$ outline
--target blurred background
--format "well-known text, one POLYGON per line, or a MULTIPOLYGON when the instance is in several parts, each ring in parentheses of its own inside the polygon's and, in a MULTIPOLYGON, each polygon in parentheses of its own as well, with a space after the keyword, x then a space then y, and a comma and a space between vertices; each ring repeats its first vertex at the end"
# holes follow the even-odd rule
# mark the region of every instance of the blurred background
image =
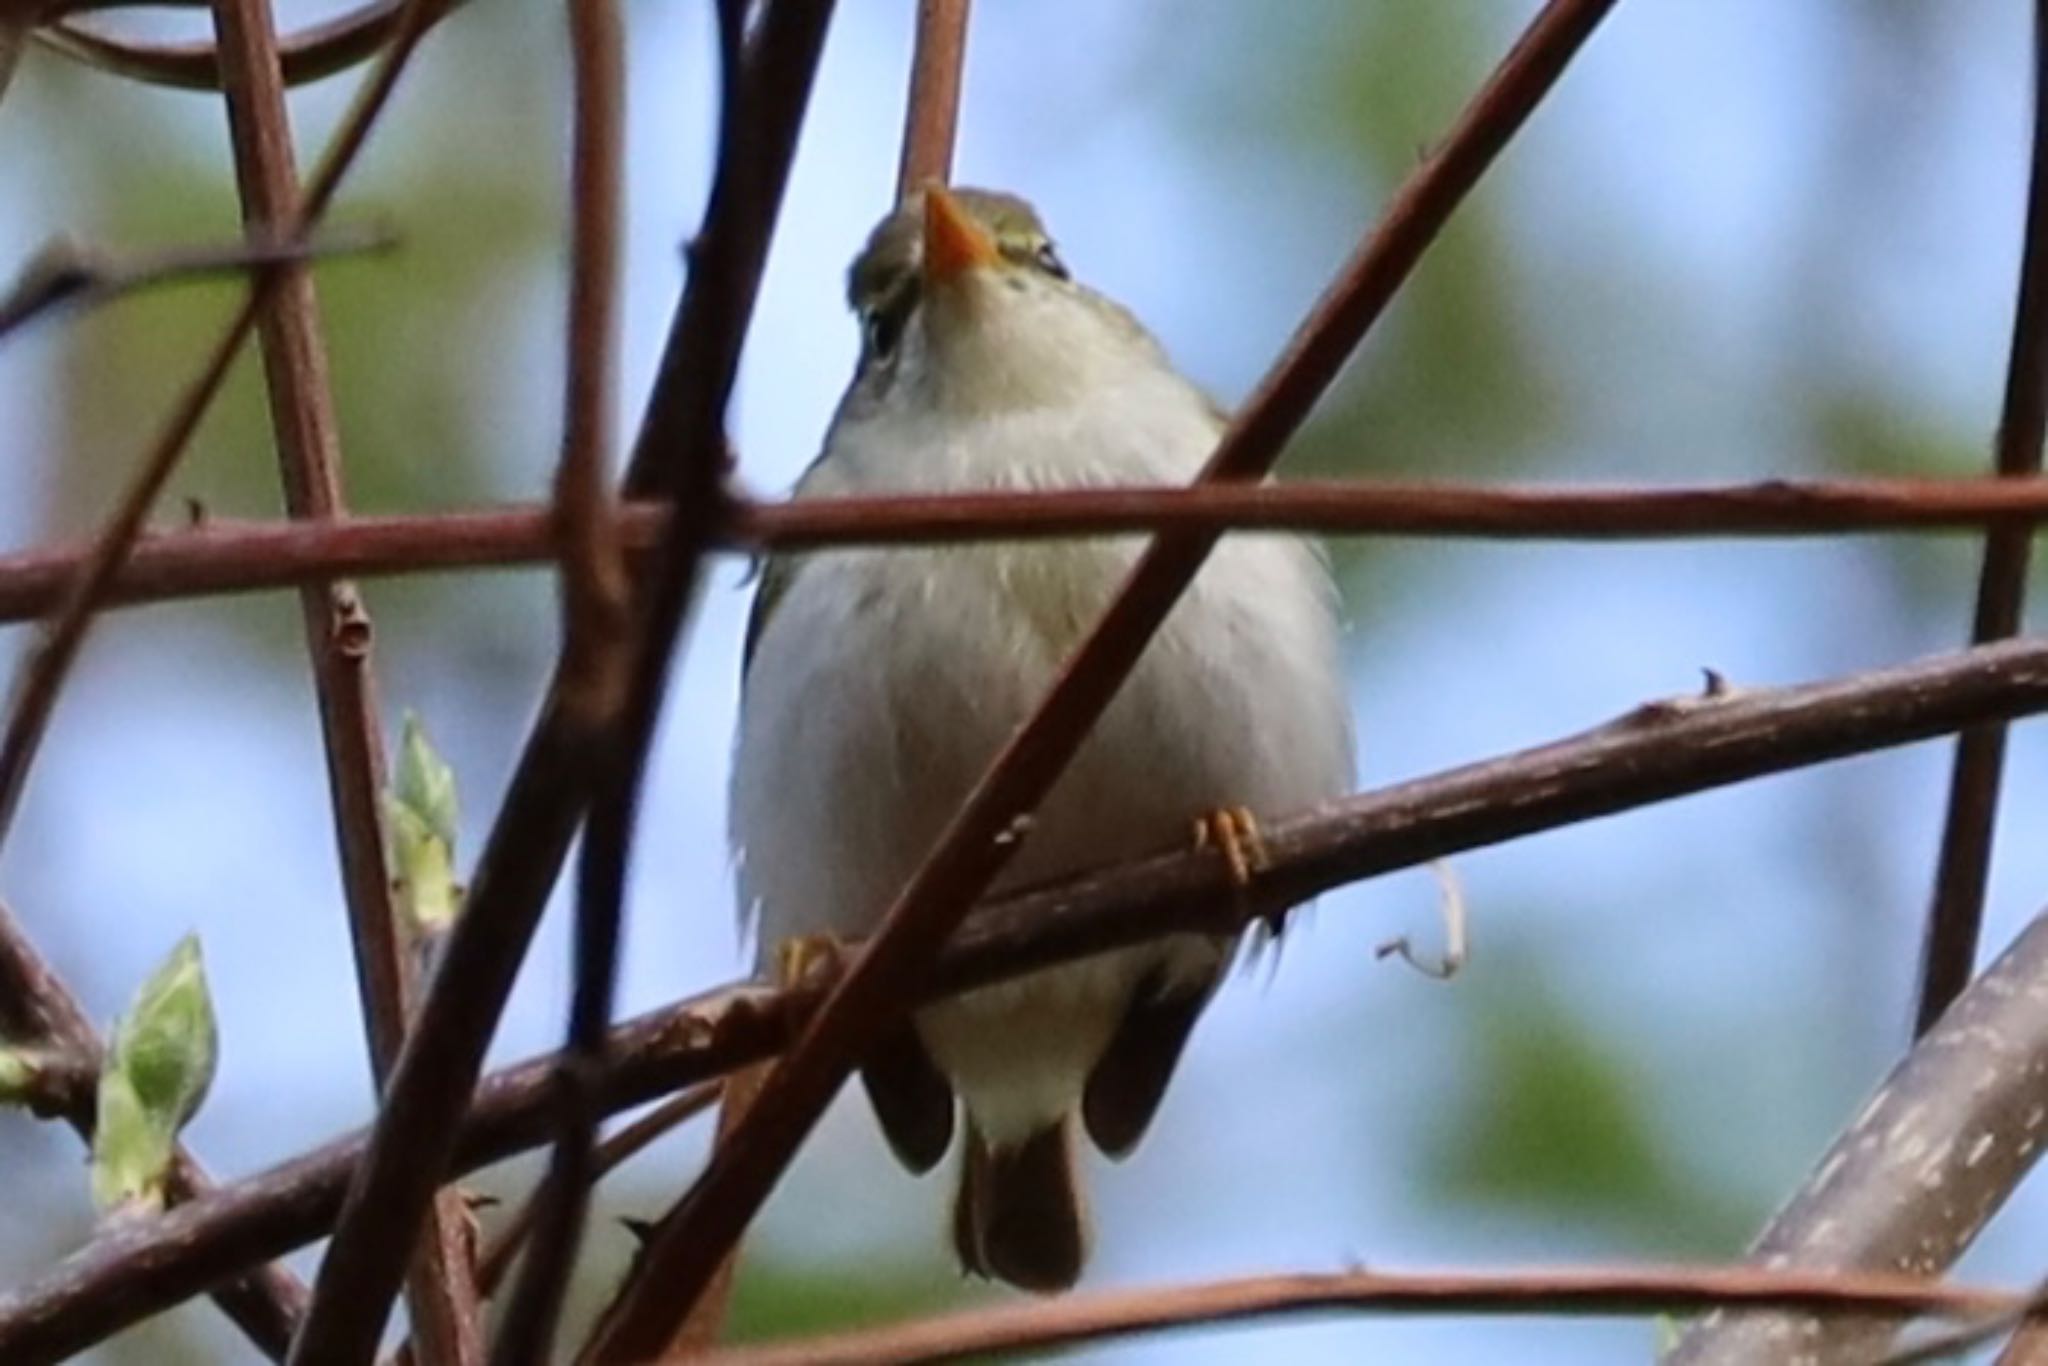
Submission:
MULTIPOLYGON (((1948 755, 1927 744, 1660 807, 1462 857, 1476 957, 1448 986, 1372 956, 1397 931, 1436 942, 1436 891, 1421 873, 1327 896, 1277 961, 1226 990, 1142 1151, 1098 1176, 1098 1286, 1283 1269, 1505 1265, 1733 1256, 1903 1047, 1948 755)), ((1765 0, 1662 4, 1624 3, 1457 220, 1282 467, 1292 474, 1666 481, 1859 472, 1972 473, 1985 467, 2001 389, 2026 178, 2028 6, 1765 0)), ((958 177, 1035 198, 1078 275, 1133 306, 1186 369, 1228 402, 1246 393, 1362 229, 1536 7, 1496 0, 981 2, 971 38, 958 177)), ((202 935, 225 1038, 220 1080, 187 1137, 222 1174, 245 1173, 366 1120, 371 1103, 297 606, 276 595, 135 610, 103 622, 64 701, 0 872, 0 892, 103 1021, 186 929, 202 935)), ((1806 681, 1954 647, 1965 637, 1976 559, 1967 537, 1593 547, 1361 541, 1339 547, 1364 780, 1376 785, 1559 736, 1722 671, 1737 685, 1806 681)), ((399 252, 322 271, 353 506, 382 513, 541 497, 558 442, 565 248, 566 51, 559 5, 472 5, 430 39, 334 216, 398 229, 399 252)), ((856 351, 841 276, 893 183, 913 4, 846 0, 832 32, 736 401, 744 478, 779 493, 811 457, 856 351)), ((32 54, 0 110, 0 262, 19 262, 59 230, 114 247, 232 237, 237 219, 219 99, 133 87, 32 54)), ((0 544, 15 548, 91 527, 236 298, 214 285, 155 295, 33 331, 0 357, 0 544)), ((740 1332, 815 1329, 984 1297, 942 1257, 944 1181, 900 1174, 856 1099, 839 1105, 758 1226, 738 1295, 740 1332)), ((722 807, 748 585, 734 561, 716 575, 664 721, 633 889, 624 1009, 639 1011, 739 971, 722 807)), ((369 584, 389 723, 415 709, 461 776, 465 868, 487 827, 557 643, 547 576, 526 572, 369 584)), ((625 431, 649 382, 705 184, 715 89, 707 5, 648 0, 632 5, 625 431)), ((1639 1361, 1658 1331, 1647 1322, 1373 1321, 1352 1316, 1162 1339, 1086 1353, 1102 1361, 1352 1360, 1639 1361)), ((82 1150, 69 1131, 0 1113, 0 1276, 17 1281, 88 1235, 82 1150)), ((246 359, 160 514, 269 515, 277 483, 255 365, 246 359)), ((2043 736, 2023 728, 2012 753, 1986 942, 2002 944, 2048 889, 2043 736)), ((656 1147, 607 1186, 583 1288, 587 1307, 631 1250, 617 1215, 652 1213, 689 1178, 706 1139, 700 1128, 656 1147)), ((565 925, 551 914, 495 1048, 502 1061, 550 1046, 566 1008, 565 925)), ((101 1363, 242 1360, 248 1349, 201 1303, 94 1353, 101 1363)), ((2024 1190, 1968 1264, 1987 1278, 2035 1280, 2048 1203, 2024 1190)), ((350 80, 295 95, 303 161, 336 121, 350 80)), ((533 1170, 514 1164, 478 1184, 510 1195, 533 1170)), ((11 674, 30 636, 6 627, 0 661, 11 674)))

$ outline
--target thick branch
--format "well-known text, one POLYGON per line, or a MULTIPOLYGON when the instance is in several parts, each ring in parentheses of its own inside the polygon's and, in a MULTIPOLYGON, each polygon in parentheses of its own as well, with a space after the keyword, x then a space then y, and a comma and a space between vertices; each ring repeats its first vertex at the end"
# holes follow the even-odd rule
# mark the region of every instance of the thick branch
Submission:
MULTIPOLYGON (((734 502, 720 523, 719 545, 727 550, 808 549, 851 544, 1054 538, 1169 530, 1259 529, 1323 534, 1580 541, 1831 536, 1852 533, 1960 531, 2006 521, 2031 526, 2048 519, 2048 478, 2005 480, 1840 479, 1675 487, 1485 487, 1430 481, 1300 481, 1277 484, 1085 489, 821 499, 793 503, 734 502)), ((446 513, 349 517, 323 524, 220 521, 143 538, 109 590, 106 607, 268 589, 342 576, 366 577, 545 563, 559 554, 547 511, 538 505, 446 513)), ((54 605, 85 552, 61 546, 0 555, 0 623, 36 617, 54 605)), ((666 517, 662 506, 642 501, 619 509, 619 533, 628 551, 643 553, 657 542, 666 517)))
MULTIPOLYGON (((1354 797, 1266 828, 1271 863, 1247 901, 1214 856, 1180 851, 1004 899, 969 921, 915 997, 923 1001, 1111 948, 1190 930, 1229 933, 1264 904, 1289 904, 1359 879, 1494 843, 1738 781, 1930 737, 1981 721, 2048 711, 2048 642, 2012 642, 1828 683, 1650 704, 1582 735, 1354 797)), ((103 1235, 37 1281, 0 1297, 0 1359, 34 1361, 74 1352, 247 1266, 323 1236, 369 1140, 360 1132, 143 1224, 103 1235)), ((779 991, 741 984, 621 1024, 612 1032, 601 1096, 606 1110, 625 1108, 761 1061, 783 1047, 819 1004, 818 986, 779 991)), ((471 1170, 546 1140, 549 1055, 498 1072, 478 1090, 465 1124, 451 1123, 457 1170, 471 1170)))
MULTIPOLYGON (((2003 726, 1969 730, 1958 739, 1927 932, 1916 1032, 1925 1033, 1963 988, 1974 968, 1991 856, 2006 738, 2003 726)), ((1997 442, 1996 470, 2003 478, 2026 477, 2040 472, 2048 423, 2048 0, 2038 0, 2035 7, 2033 152, 2013 335, 1997 442)), ((2032 538, 2030 529, 2004 525, 1988 531, 1970 640, 1977 644, 2010 637, 2019 631, 2032 538)))
MULTIPOLYGON (((1952 1265, 2039 1158, 2044 1124, 2042 1077, 2048 1073, 2048 916, 2034 921, 1900 1062, 1817 1163, 1814 1171, 1753 1245, 1750 1259, 1766 1266, 1939 1275, 1952 1265)), ((1817 1366, 1873 1360, 1902 1325, 1896 1317, 1729 1316, 1717 1313, 1700 1321, 1667 1359, 1668 1366, 1707 1366, 1783 1359, 1788 1344, 1797 1343, 1801 1359, 1817 1366)))
POLYGON ((1637 1316, 1705 1310, 1802 1309, 1831 1318, 1876 1306, 1906 1317, 1931 1314, 1960 1318, 2014 1312, 2026 1305, 2025 1295, 1938 1284, 1906 1275, 1796 1272, 1736 1266, 1542 1270, 1502 1273, 1391 1273, 1360 1271, 1262 1276, 1167 1287, 1078 1295, 978 1309, 807 1339, 734 1348, 686 1359, 697 1366, 910 1366, 1001 1357, 1190 1327, 1341 1310, 1389 1315, 1574 1315, 1637 1316))

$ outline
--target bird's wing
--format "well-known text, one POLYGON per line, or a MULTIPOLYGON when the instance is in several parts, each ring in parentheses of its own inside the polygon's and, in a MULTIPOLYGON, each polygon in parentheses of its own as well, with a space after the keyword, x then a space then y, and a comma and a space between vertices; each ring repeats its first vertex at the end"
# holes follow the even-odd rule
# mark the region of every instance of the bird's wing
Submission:
MULTIPOLYGON (((742 652, 742 676, 744 680, 759 641, 777 607, 793 584, 804 561, 804 556, 768 555, 759 562, 759 585, 749 612, 742 652)), ((806 468, 795 484, 790 495, 793 501, 815 495, 823 484, 829 482, 828 452, 821 452, 806 468)))

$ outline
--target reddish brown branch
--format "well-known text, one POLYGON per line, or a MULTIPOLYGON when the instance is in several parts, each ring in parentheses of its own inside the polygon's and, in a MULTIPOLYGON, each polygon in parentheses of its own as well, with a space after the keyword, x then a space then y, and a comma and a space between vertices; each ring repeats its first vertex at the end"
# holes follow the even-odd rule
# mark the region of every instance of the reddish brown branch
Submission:
MULTIPOLYGON (((1160 538, 1142 558, 1125 586, 1032 717, 988 770, 790 1054, 770 1073, 752 1109, 714 1153, 704 1174, 652 1234, 600 1360, 638 1360, 657 1353, 738 1240, 859 1055, 903 1012, 950 934, 1006 861, 1014 844, 997 838, 1018 817, 1031 811, 1058 777, 1218 538, 1214 532, 1160 538)), ((1268 468, 1456 206, 1552 85, 1614 0, 1553 0, 1473 101, 1444 145, 1406 184, 1224 438, 1202 474, 1205 481, 1258 479, 1268 468)))
POLYGON ((1902 1275, 1775 1271, 1739 1266, 1549 1269, 1509 1272, 1346 1272, 1273 1275, 1154 1288, 1078 1295, 957 1312, 920 1320, 796 1341, 730 1349, 687 1359, 703 1366, 923 1366, 1107 1341, 1142 1333, 1336 1310, 1384 1314, 1638 1316, 1706 1310, 1798 1309, 1826 1315, 1883 1310, 1895 1315, 1958 1317, 2010 1313, 2027 1305, 2024 1294, 1944 1284, 1902 1275))
MULTIPOLYGON (((1015 895, 976 914, 913 994, 916 1003, 1088 955, 1187 931, 1231 933, 1265 905, 1296 904, 1342 884, 1471 849, 1735 782, 1945 733, 1976 722, 2048 711, 2048 642, 2012 642, 1822 684, 1653 703, 1579 736, 1354 797, 1267 827, 1270 864, 1247 899, 1215 857, 1183 850, 1015 895)), ((0 1296, 0 1361, 45 1361, 75 1352, 260 1260, 281 1254, 328 1232, 352 1173, 376 1141, 360 1132, 150 1221, 104 1235, 35 1281, 0 1296)), ((612 1034, 601 1092, 606 1110, 626 1108, 761 1061, 787 1046, 820 1004, 816 987, 778 991, 742 984, 625 1023, 612 1034)), ((495 1073, 448 1122, 456 1169, 467 1171, 546 1141, 551 1056, 495 1073)))
MULTIPOLYGON (((1926 1033, 1966 983, 1975 965, 2007 737, 2003 726, 1969 731, 1958 738, 1926 937, 1915 1032, 1926 1033)), ((2003 478, 2027 477, 2040 472, 2048 423, 2048 0, 2038 0, 2035 8, 2033 149, 2013 335, 1997 440, 1996 470, 2003 478)), ((1971 638, 1976 644, 2010 637, 2019 631, 2032 539, 2031 528, 1993 527, 1986 537, 1971 638)))
MULTIPOLYGON (((379 810, 385 770, 373 665, 371 620, 353 585, 344 581, 304 585, 300 593, 303 624, 314 679, 341 874, 373 1076, 381 1086, 402 1042, 410 1007, 413 959, 402 944, 379 810)), ((257 324, 286 506, 296 519, 329 520, 344 512, 339 433, 318 301, 310 271, 300 262, 280 265, 259 309, 257 324)), ((214 0, 216 35, 245 226, 255 237, 284 239, 302 212, 275 26, 268 0, 214 0)), ((467 1214, 456 1191, 437 1200, 426 1239, 408 1281, 423 1366, 477 1366, 483 1359, 481 1313, 471 1266, 467 1214)))
POLYGON ((957 130, 968 27, 970 0, 918 0, 916 33, 897 186, 899 201, 926 183, 944 184, 950 180, 957 130))
MULTIPOLYGON (((1301 482, 1173 488, 1100 488, 806 500, 802 503, 734 503, 719 532, 719 544, 729 550, 806 549, 852 544, 1075 537, 1164 530, 1260 529, 1347 535, 1573 540, 1805 537, 1911 531, 1957 531, 2004 521, 2031 526, 2048 517, 2048 478, 2002 480, 1840 479, 1658 488, 1484 487, 1431 481, 1301 482)), ((414 515, 346 517, 324 525, 216 520, 196 529, 144 536, 110 589, 107 607, 269 589, 336 577, 367 577, 539 564, 559 555, 545 508, 528 506, 414 515)), ((52 607, 86 552, 60 546, 0 555, 0 623, 35 617, 52 607)), ((628 552, 645 552, 659 539, 665 517, 659 505, 634 502, 618 509, 618 533, 628 552)))
MULTIPOLYGON (((7 907, 0 903, 0 1044, 46 1048, 74 1065, 68 1086, 45 1095, 43 1115, 62 1119, 90 1144, 95 1120, 94 1079, 102 1052, 100 1038, 84 1009, 34 947, 7 907)), ((268 1358, 281 1361, 306 1302, 306 1288, 287 1268, 267 1262, 251 1271, 240 1270, 211 1292, 221 1309, 268 1358)), ((181 1146, 175 1152, 165 1191, 173 1206, 207 1195, 215 1188, 204 1167, 181 1146)))

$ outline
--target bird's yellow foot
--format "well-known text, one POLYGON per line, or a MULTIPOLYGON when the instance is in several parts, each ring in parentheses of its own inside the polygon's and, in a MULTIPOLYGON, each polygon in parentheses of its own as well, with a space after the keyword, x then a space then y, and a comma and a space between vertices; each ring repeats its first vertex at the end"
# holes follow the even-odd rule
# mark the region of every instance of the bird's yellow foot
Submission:
POLYGON ((777 986, 788 989, 814 982, 828 982, 840 975, 851 953, 844 941, 831 934, 809 934, 789 937, 778 942, 775 952, 775 980, 777 986))
POLYGON ((1244 806, 1217 808, 1198 818, 1194 826, 1195 847, 1198 851, 1213 848, 1223 857, 1234 885, 1241 890, 1249 888, 1255 875, 1271 865, 1254 813, 1244 806))

